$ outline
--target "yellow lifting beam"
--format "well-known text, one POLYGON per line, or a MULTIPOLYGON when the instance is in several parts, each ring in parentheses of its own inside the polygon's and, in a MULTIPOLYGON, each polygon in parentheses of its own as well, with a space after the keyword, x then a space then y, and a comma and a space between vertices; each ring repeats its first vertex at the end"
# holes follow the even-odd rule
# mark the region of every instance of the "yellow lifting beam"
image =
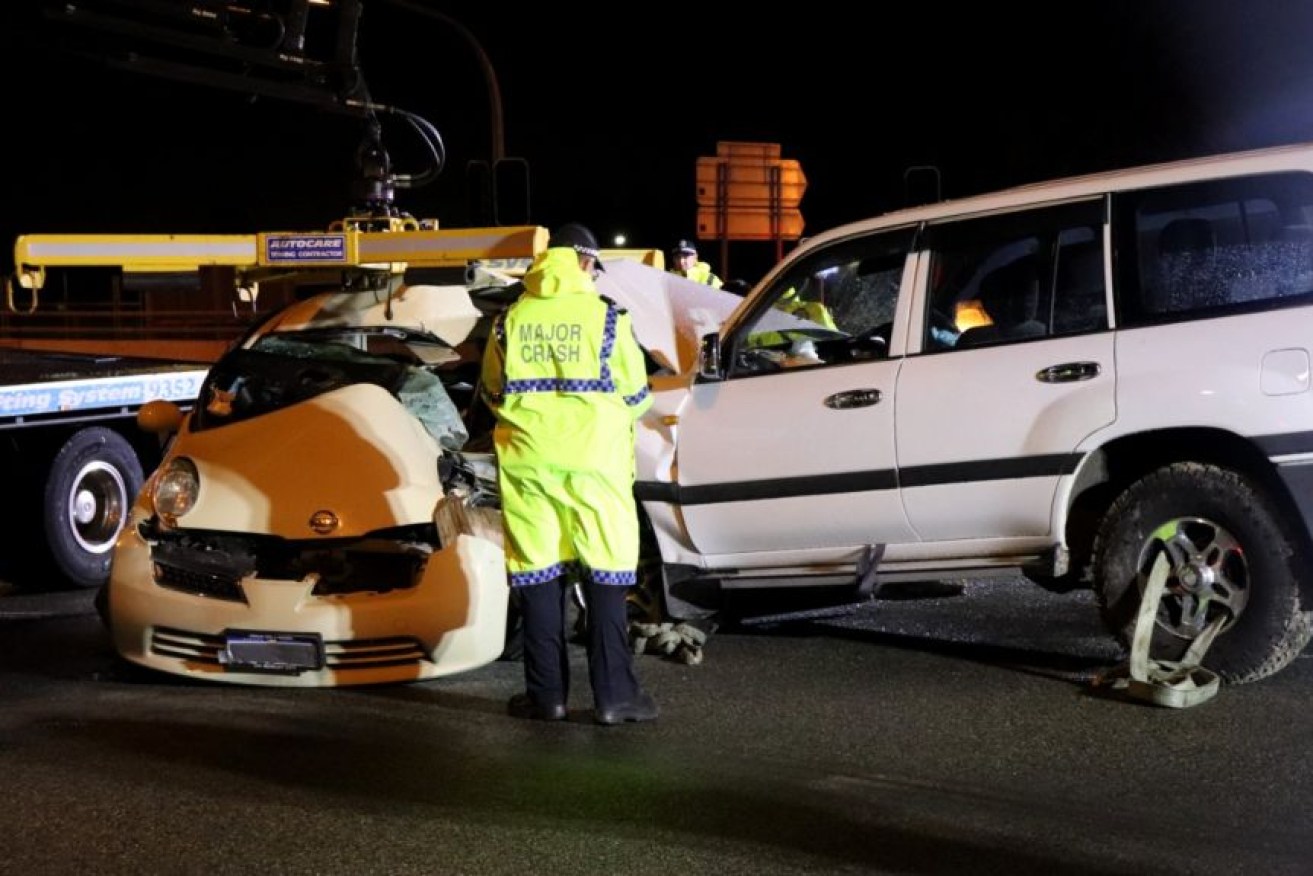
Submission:
POLYGON ((348 219, 333 223, 327 231, 262 232, 244 235, 130 234, 38 234, 18 236, 14 248, 15 274, 7 280, 7 305, 12 312, 35 312, 48 269, 74 267, 117 267, 128 273, 176 272, 226 266, 243 275, 272 270, 295 272, 361 267, 398 271, 410 267, 457 267, 473 262, 531 258, 546 248, 549 232, 541 226, 507 226, 441 229, 431 220, 387 220, 387 228, 377 231, 378 219, 348 219), (20 308, 15 295, 15 285, 31 292, 27 306, 20 308))

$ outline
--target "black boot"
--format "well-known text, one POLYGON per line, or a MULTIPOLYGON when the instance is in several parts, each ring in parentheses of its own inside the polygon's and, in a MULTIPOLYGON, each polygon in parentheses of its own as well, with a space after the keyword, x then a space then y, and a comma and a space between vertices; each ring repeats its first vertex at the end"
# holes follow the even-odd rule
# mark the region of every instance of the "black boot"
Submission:
POLYGON ((635 674, 628 633, 627 587, 620 585, 603 585, 591 582, 585 583, 585 598, 587 605, 587 648, 590 680, 595 706, 595 721, 609 725, 628 722, 651 721, 659 715, 656 703, 642 689, 635 674))
POLYGON ((567 707, 563 702, 543 703, 536 702, 528 693, 519 693, 511 697, 507 705, 507 711, 510 716, 518 718, 551 721, 564 720, 567 716, 567 707))

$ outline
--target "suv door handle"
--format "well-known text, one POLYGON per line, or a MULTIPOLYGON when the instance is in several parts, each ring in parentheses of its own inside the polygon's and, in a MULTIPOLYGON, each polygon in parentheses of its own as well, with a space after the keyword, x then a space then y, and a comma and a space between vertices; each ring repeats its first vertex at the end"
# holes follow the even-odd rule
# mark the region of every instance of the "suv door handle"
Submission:
POLYGON ((1101 372, 1101 366, 1096 362, 1073 362, 1051 366, 1040 370, 1036 375, 1037 380, 1048 383, 1057 383, 1074 382, 1092 379, 1098 376, 1101 372))
POLYGON ((828 407, 838 410, 871 406, 880 402, 882 397, 880 390, 872 388, 845 391, 834 394, 824 399, 824 404, 828 407))

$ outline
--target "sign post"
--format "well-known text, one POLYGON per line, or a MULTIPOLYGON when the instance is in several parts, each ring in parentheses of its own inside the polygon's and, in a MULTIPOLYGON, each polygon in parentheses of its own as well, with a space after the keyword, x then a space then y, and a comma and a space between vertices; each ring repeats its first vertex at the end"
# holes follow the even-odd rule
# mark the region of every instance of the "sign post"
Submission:
POLYGON ((721 272, 728 275, 728 244, 729 240, 774 241, 776 262, 783 257, 783 240, 798 240, 802 235, 804 224, 799 205, 806 187, 806 180, 798 161, 780 158, 781 144, 718 141, 716 156, 699 158, 697 164, 698 237, 721 240, 721 272))

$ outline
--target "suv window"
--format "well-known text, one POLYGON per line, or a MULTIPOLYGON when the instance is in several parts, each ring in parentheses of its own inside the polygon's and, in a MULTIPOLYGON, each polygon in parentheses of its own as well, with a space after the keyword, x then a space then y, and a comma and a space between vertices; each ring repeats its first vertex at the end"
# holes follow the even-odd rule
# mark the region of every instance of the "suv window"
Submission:
POLYGON ((931 275, 923 350, 931 351, 989 345, 1095 330, 1106 327, 1105 279, 1103 249, 1103 200, 941 224, 927 228, 927 245, 931 252, 931 275))
POLYGON ((893 231, 850 238, 814 252, 777 278, 732 339, 738 351, 731 358, 730 376, 804 366, 815 367, 886 357, 904 268, 914 235, 912 227, 893 231))
POLYGON ((1307 304, 1313 295, 1313 174, 1281 173, 1159 188, 1114 196, 1119 258, 1118 264, 1121 324, 1131 326, 1249 310, 1307 304))

